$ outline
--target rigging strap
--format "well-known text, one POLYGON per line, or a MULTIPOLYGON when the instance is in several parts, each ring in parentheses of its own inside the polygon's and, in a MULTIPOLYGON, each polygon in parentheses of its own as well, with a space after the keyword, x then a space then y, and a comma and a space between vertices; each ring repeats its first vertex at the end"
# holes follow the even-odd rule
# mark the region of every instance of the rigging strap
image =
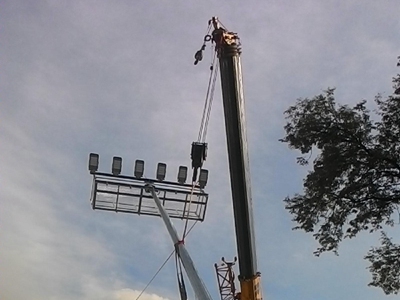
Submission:
POLYGON ((187 210, 185 224, 183 233, 182 238, 182 240, 183 242, 187 234, 187 229, 189 218, 189 214, 192 201, 193 193, 194 193, 194 189, 196 185, 196 184, 194 181, 191 190, 191 192, 189 200, 189 206, 187 210))
POLYGON ((187 300, 187 294, 186 287, 184 281, 182 269, 182 264, 180 260, 179 251, 177 247, 176 246, 175 253, 176 268, 177 274, 177 278, 180 295, 181 300, 187 300))
MULTIPOLYGON (((169 255, 167 258, 157 271, 146 285, 142 291, 140 293, 135 300, 139 300, 139 299, 150 285, 166 264, 175 252, 175 248, 169 255)), ((192 224, 187 233, 187 235, 188 235, 197 223, 199 221, 196 221, 196 222, 192 224)))

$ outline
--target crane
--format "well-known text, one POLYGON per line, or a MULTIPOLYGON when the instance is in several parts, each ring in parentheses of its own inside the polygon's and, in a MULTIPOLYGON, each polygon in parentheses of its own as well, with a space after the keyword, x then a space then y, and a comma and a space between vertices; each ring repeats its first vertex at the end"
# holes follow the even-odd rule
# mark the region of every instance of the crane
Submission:
POLYGON ((219 60, 224 111, 231 184, 233 206, 239 266, 240 273, 238 278, 240 282, 241 291, 240 294, 240 300, 258 300, 262 299, 260 284, 260 279, 261 275, 257 270, 257 261, 255 243, 251 188, 247 142, 245 118, 245 112, 240 55, 241 53, 238 35, 227 31, 219 26, 217 19, 213 17, 212 21, 214 26, 213 39, 216 44, 216 50, 218 54, 219 60))
POLYGON ((202 52, 205 48, 205 42, 211 40, 215 45, 215 49, 219 64, 225 122, 232 197, 239 268, 240 273, 238 277, 240 284, 241 292, 235 292, 232 268, 235 262, 227 262, 223 259, 222 267, 215 266, 219 283, 222 300, 234 299, 247 300, 258 300, 262 299, 260 279, 261 275, 257 270, 257 263, 252 205, 250 174, 245 118, 245 108, 240 55, 241 53, 240 40, 237 34, 229 31, 221 25, 217 18, 213 17, 209 22, 213 29, 212 34, 205 37, 203 46, 195 55, 195 65, 203 58, 202 52))
MULTIPOLYGON (((92 209, 147 215, 161 216, 174 244, 177 255, 182 262, 196 295, 199 300, 211 300, 211 296, 197 272, 193 262, 184 245, 185 231, 181 240, 169 218, 203 221, 208 200, 208 194, 203 190, 208 178, 208 171, 201 168, 207 155, 207 145, 205 139, 217 71, 212 69, 198 141, 193 143, 191 152, 193 175, 192 184, 185 184, 187 168, 183 166, 179 167, 178 183, 165 181, 166 164, 160 162, 157 166, 157 179, 143 178, 144 160, 135 160, 134 175, 121 175, 122 157, 113 157, 112 173, 98 172, 99 155, 95 153, 89 154, 89 170, 93 177, 91 199, 92 209), (150 202, 151 197, 155 203, 150 202)), ((229 31, 221 25, 217 18, 213 17, 209 22, 209 29, 213 28, 211 35, 207 34, 201 49, 195 53, 195 65, 202 60, 206 42, 212 42, 215 46, 215 55, 218 59, 219 64, 225 121, 231 187, 239 269, 240 292, 236 292, 234 281, 233 262, 224 261, 221 266, 215 265, 222 300, 262 300, 260 274, 257 270, 257 262, 253 218, 251 188, 245 118, 245 111, 240 54, 240 40, 237 34, 229 31)), ((182 283, 181 299, 188 299, 182 283)))

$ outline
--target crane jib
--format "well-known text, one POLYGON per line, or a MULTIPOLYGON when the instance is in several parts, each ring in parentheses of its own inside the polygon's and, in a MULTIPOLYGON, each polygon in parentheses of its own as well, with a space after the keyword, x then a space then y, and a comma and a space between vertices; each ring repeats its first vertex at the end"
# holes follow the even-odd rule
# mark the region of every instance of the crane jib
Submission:
POLYGON ((239 263, 240 277, 247 279, 252 279, 257 273, 257 262, 255 244, 251 190, 245 121, 245 113, 240 56, 240 50, 237 35, 219 28, 214 30, 213 36, 218 54, 220 69, 226 132, 232 195, 239 263))

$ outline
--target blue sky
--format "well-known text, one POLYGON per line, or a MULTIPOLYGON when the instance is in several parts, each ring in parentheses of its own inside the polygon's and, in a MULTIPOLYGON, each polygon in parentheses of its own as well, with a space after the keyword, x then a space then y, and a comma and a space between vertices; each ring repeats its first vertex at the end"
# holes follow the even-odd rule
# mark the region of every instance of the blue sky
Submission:
MULTIPOLYGON (((336 87, 337 102, 351 104, 363 99, 371 101, 377 93, 391 94, 391 79, 396 73, 396 58, 399 54, 400 7, 396 1, 221 1, 217 4, 213 1, 4 1, 0 11, 1 38, 0 73, 1 104, 0 117, 0 298, 5 300, 34 299, 134 299, 173 249, 161 220, 157 218, 92 211, 89 203, 91 177, 87 171, 87 159, 90 152, 100 153, 100 170, 109 171, 112 155, 123 156, 125 173, 129 173, 135 159, 146 160, 146 177, 152 177, 158 161, 168 163, 167 179, 174 180, 177 166, 190 163, 190 144, 197 138, 208 79, 208 59, 194 68, 193 56, 202 43, 208 20, 215 15, 231 30, 239 33, 242 43, 242 55, 258 261, 258 268, 262 275, 264 298, 269 300, 314 299, 395 299, 377 289, 367 287, 370 277, 363 256, 372 245, 377 245, 379 236, 366 234, 342 244, 339 257, 328 253, 317 259, 312 254, 317 245, 311 236, 291 229, 294 225, 281 200, 301 190, 302 178, 307 171, 294 163, 297 155, 277 140, 283 136, 283 111, 299 97, 312 97, 328 87, 336 87)), ((213 265, 222 257, 233 258, 236 254, 221 95, 218 82, 208 132, 209 155, 205 165, 211 173, 207 190, 210 200, 205 222, 197 225, 187 239, 187 247, 214 299, 219 299, 213 265)), ((174 299, 178 296, 173 264, 171 260, 141 299, 174 299)), ((175 225, 182 231, 182 223, 175 221, 175 225)), ((393 228, 393 235, 398 235, 398 228, 393 228)))

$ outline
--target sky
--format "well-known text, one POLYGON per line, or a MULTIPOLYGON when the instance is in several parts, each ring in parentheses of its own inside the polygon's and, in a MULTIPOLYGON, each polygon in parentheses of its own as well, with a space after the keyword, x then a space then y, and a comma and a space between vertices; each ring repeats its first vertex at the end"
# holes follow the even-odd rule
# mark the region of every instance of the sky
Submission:
MULTIPOLYGON (((100 154, 100 171, 109 172, 113 155, 123 157, 123 174, 131 174, 134 161, 141 158, 146 162, 145 177, 154 178, 157 162, 167 162, 167 180, 175 180, 178 165, 190 165, 190 144, 197 139, 208 81, 210 49, 208 45, 204 60, 195 67, 193 55, 201 47, 208 20, 216 15, 229 30, 239 33, 242 44, 242 62, 258 262, 264 298, 269 300, 350 299, 378 300, 395 298, 367 285, 371 278, 363 257, 371 246, 377 246, 379 235, 361 234, 357 239, 343 241, 338 256, 328 253, 316 258, 312 253, 318 246, 311 235, 292 229, 295 225, 284 208, 283 198, 302 191, 302 179, 308 170, 295 164, 297 154, 278 140, 284 136, 284 111, 299 98, 311 97, 330 87, 336 87, 337 102, 350 105, 366 98, 372 106, 375 94, 392 94, 391 79, 398 71, 396 65, 400 47, 400 5, 396 0, 366 1, 252 1, 166 1, 44 0, 40 1, 2 0, 0 4, 1 47, 0 64, 0 300, 48 299, 121 300, 135 299, 174 248, 160 218, 96 211, 90 207, 91 177, 87 170, 88 153, 93 152, 100 154)), ((205 166, 209 171, 209 204, 205 221, 196 225, 186 240, 186 245, 213 299, 219 299, 214 266, 221 258, 234 259, 236 249, 221 94, 218 81, 207 136, 209 151, 205 166)), ((170 260, 140 299, 146 300, 177 299, 178 293, 174 261, 170 260)), ((396 241, 399 231, 398 227, 390 230, 396 241)), ((182 232, 183 222, 175 220, 178 231, 182 232)))

